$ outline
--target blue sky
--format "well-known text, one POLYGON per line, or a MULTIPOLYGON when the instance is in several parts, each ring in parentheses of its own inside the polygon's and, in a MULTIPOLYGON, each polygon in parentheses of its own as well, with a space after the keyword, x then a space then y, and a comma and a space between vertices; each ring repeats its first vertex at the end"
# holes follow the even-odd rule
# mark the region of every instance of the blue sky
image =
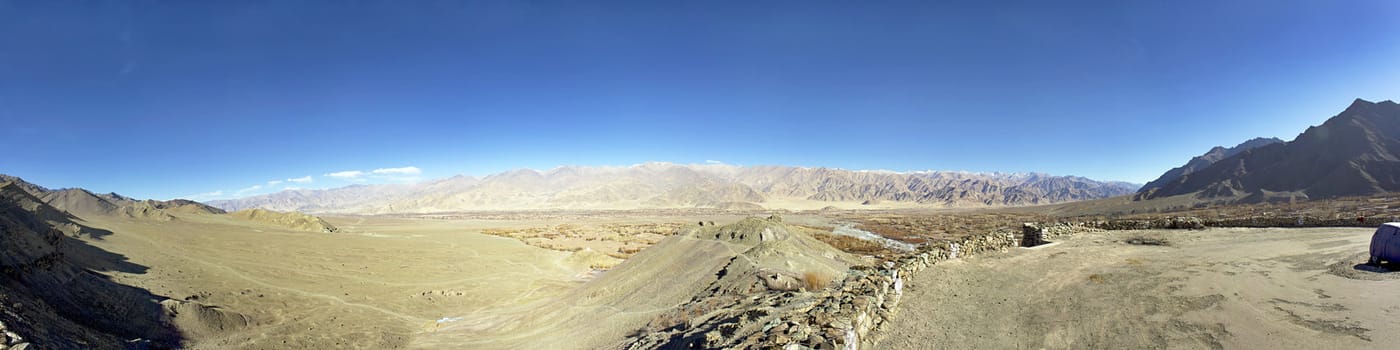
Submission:
POLYGON ((42 2, 0 1, 0 172, 52 187, 79 187, 143 198, 216 198, 276 191, 288 187, 319 188, 570 165, 622 165, 653 161, 822 166, 861 169, 1038 172, 1144 183, 1210 148, 1261 136, 1287 139, 1343 110, 1354 98, 1400 100, 1400 1, 1153 1, 671 2, 368 1, 362 2, 42 2))

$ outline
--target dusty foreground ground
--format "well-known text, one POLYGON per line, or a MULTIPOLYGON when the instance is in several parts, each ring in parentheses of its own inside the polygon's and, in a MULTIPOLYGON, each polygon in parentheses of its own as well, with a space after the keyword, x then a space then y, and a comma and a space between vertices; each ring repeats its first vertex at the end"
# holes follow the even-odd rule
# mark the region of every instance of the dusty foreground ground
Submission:
MULTIPOLYGON (((276 349, 353 348, 460 348, 474 340, 425 344, 421 341, 449 328, 468 328, 479 322, 510 322, 512 316, 535 311, 530 307, 554 300, 593 279, 591 261, 566 252, 529 246, 519 240, 482 234, 483 229, 571 224, 648 223, 664 221, 735 220, 731 217, 706 216, 601 218, 579 217, 519 218, 484 220, 337 217, 326 218, 341 229, 338 233, 305 232, 272 225, 263 225, 220 215, 193 215, 166 222, 100 216, 84 223, 113 233, 84 241, 106 253, 73 258, 109 268, 95 269, 117 282, 172 298, 196 301, 250 316, 251 327, 214 334, 185 334, 187 347, 200 348, 276 349)), ((476 348, 493 344, 490 340, 476 339, 476 348)))
POLYGON ((1180 349, 1395 349, 1400 342, 1400 272, 1380 273, 1361 270, 1372 229, 1214 229, 1205 231, 1136 231, 1084 234, 1052 246, 991 255, 937 265, 911 278, 895 321, 886 327, 879 347, 892 349, 965 348, 988 349, 1023 348, 1079 349, 1088 348, 1125 349, 1159 348, 1180 349), (1127 244, 1133 238, 1165 239, 1169 246, 1127 244))
POLYGON ((173 298, 195 300, 251 316, 253 327, 220 337, 190 339, 196 348, 399 348, 408 346, 414 336, 434 329, 442 318, 547 298, 574 287, 588 268, 566 261, 567 253, 526 246, 518 241, 473 233, 493 223, 463 221, 337 218, 343 233, 299 232, 271 226, 258 226, 218 215, 167 222, 119 220, 91 222, 116 233, 90 243, 120 256, 129 264, 141 267, 108 272, 117 282, 137 286, 173 298))

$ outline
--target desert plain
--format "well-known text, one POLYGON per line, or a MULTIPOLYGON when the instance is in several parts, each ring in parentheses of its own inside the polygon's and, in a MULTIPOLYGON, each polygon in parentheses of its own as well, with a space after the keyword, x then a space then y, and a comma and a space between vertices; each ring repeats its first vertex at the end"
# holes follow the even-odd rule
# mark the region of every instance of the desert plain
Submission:
MULTIPOLYGON (((186 334, 187 347, 266 349, 348 348, 620 348, 650 320, 682 305, 656 304, 654 299, 628 301, 626 292, 595 284, 615 282, 598 278, 629 256, 608 256, 605 241, 627 235, 618 228, 666 223, 673 226, 734 223, 750 213, 681 210, 641 212, 537 212, 420 216, 324 216, 339 232, 311 232, 216 215, 189 215, 169 222, 113 217, 85 218, 84 224, 115 234, 79 237, 98 252, 84 257, 112 280, 170 298, 195 301, 247 315, 248 326, 186 334), (506 237, 501 231, 557 231, 561 224, 583 233, 530 239, 506 237), (580 302, 580 291, 609 291, 622 296, 604 305, 580 302)), ((1210 229, 1088 232, 1034 248, 1013 248, 940 263, 908 279, 896 318, 874 333, 880 348, 1314 348, 1336 344, 1346 348, 1381 348, 1399 341, 1400 303, 1390 291, 1400 288, 1400 273, 1362 268, 1371 230, 1359 228, 1210 229)), ((787 225, 829 231, 867 213, 812 211, 786 214, 787 225)))

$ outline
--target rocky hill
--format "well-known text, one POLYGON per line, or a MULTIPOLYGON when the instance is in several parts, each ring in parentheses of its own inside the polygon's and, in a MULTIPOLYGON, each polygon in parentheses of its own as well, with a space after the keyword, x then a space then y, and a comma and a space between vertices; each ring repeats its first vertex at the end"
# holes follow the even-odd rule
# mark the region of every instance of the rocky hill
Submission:
POLYGON ((1346 110, 1317 126, 1309 128, 1291 142, 1275 143, 1243 150, 1214 162, 1202 168, 1170 178, 1171 172, 1138 191, 1135 199, 1144 200, 1189 194, 1199 198, 1246 202, 1355 196, 1400 191, 1400 106, 1391 101, 1373 102, 1357 99, 1346 110))
MULTIPOLYGON (((69 236, 96 229, 80 224, 72 213, 51 206, 29 192, 44 189, 10 177, 0 182, 0 271, 5 276, 0 282, 0 329, 5 330, 3 342, 16 348, 89 349, 173 348, 183 345, 183 332, 234 330, 247 325, 249 321, 245 316, 194 302, 170 299, 152 294, 146 290, 116 283, 95 271, 103 269, 116 269, 127 272, 141 272, 146 268, 128 262, 121 256, 105 252, 69 236)), ((53 195, 59 203, 74 204, 75 212, 108 208, 101 202, 91 202, 83 193, 66 192, 53 195)))
MULTIPOLYGON (((640 252, 564 297, 523 315, 523 319, 488 327, 447 328, 423 336, 423 344, 460 344, 459 339, 476 339, 523 332, 554 334, 550 337, 512 337, 502 341, 501 347, 527 349, 586 348, 626 348, 616 342, 633 334, 679 329, 703 315, 715 315, 722 311, 746 309, 764 303, 774 296, 800 292, 807 297, 827 288, 832 280, 842 278, 850 266, 862 263, 859 259, 818 240, 802 229, 784 224, 781 217, 752 217, 724 225, 687 226, 653 246, 640 252)), ((773 317, 766 317, 747 332, 754 332, 773 317)))
POLYGON ((338 228, 318 217, 296 212, 280 212, 261 209, 247 209, 231 213, 230 216, 241 219, 265 224, 279 226, 303 231, 331 233, 338 231, 338 228))
POLYGON ((684 165, 667 163, 646 163, 624 167, 561 167, 542 172, 528 169, 511 171, 478 178, 460 176, 411 185, 361 185, 334 189, 288 191, 233 200, 210 201, 211 205, 230 210, 257 208, 323 213, 392 213, 476 210, 549 209, 722 208, 777 208, 792 202, 912 203, 941 206, 1006 206, 1043 204, 1102 198, 1130 194, 1137 186, 1118 182, 1100 182, 1080 177, 1048 175, 925 171, 921 172, 859 171, 838 169, 777 166, 684 165))

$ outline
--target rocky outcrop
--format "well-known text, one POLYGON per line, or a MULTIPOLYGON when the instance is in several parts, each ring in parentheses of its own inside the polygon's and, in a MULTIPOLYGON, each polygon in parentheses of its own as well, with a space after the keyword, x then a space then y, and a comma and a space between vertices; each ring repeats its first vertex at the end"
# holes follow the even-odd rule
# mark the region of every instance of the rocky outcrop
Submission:
MULTIPOLYGON (((0 186, 0 269, 6 278, 0 284, 0 310, 0 318, 13 333, 7 334, 13 344, 13 334, 25 334, 26 342, 35 342, 45 348, 126 348, 130 341, 162 347, 173 347, 180 345, 180 337, 160 314, 158 305, 151 301, 156 297, 143 290, 117 284, 84 268, 69 257, 68 252, 84 248, 48 222, 67 218, 54 218, 48 213, 59 212, 17 186, 0 186)), ((78 225, 71 222, 62 222, 68 225, 78 225)))
MULTIPOLYGON (((128 262, 121 256, 103 251, 73 237, 82 233, 107 232, 79 224, 71 213, 52 207, 30 192, 38 186, 25 186, 16 182, 0 183, 0 272, 5 276, 0 281, 0 321, 3 325, 4 342, 11 346, 63 349, 173 348, 183 346, 187 330, 217 332, 232 331, 242 327, 236 322, 224 322, 213 328, 196 326, 218 317, 209 317, 216 312, 181 312, 193 307, 152 294, 146 290, 117 283, 94 271, 109 269, 130 273, 144 273, 145 267, 128 262)), ((247 319, 240 314, 214 309, 226 319, 247 319)))
POLYGON ((876 333, 880 327, 897 314, 905 278, 938 262, 1013 247, 1019 242, 1013 233, 993 233, 923 248, 915 253, 904 255, 874 266, 854 265, 837 282, 827 288, 795 290, 788 288, 768 288, 768 292, 738 296, 697 298, 679 307, 675 313, 663 315, 657 320, 683 320, 676 324, 655 321, 648 328, 629 339, 624 348, 631 349, 675 348, 749 348, 822 349, 874 347, 878 341, 876 333))
MULTIPOLYGON (((619 340, 632 335, 684 328, 688 324, 697 324, 708 315, 732 309, 736 305, 753 305, 786 293, 774 290, 816 291, 829 289, 834 283, 826 279, 840 279, 851 265, 861 263, 861 259, 827 245, 800 229, 787 226, 778 215, 767 218, 752 217, 717 226, 709 222, 697 222, 680 227, 678 232, 643 250, 563 296, 499 326, 472 332, 472 337, 489 338, 498 335, 549 332, 552 339, 514 337, 492 345, 501 348, 617 348, 619 340), (558 339, 571 339, 567 345, 552 343, 558 339), (598 325, 599 318, 607 320, 605 327, 598 325), (776 283, 768 283, 772 276, 778 276, 776 283)), ((431 342, 434 335, 425 335, 422 341, 431 342)))
POLYGON ((249 209, 231 213, 230 216, 241 219, 265 224, 278 226, 302 231, 331 233, 339 231, 338 228, 318 217, 295 212, 279 212, 261 209, 249 209))
POLYGON ((165 299, 159 303, 165 315, 185 338, 204 339, 222 334, 247 328, 253 322, 248 316, 218 307, 194 301, 170 299, 165 299))

